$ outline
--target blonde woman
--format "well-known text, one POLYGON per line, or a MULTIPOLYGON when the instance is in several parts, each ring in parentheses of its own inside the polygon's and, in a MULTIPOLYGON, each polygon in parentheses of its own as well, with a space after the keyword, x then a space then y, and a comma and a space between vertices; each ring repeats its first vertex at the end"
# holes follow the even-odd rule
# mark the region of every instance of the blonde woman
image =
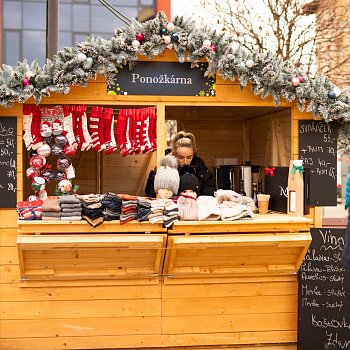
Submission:
MULTIPOLYGON (((177 158, 179 165, 179 170, 180 176, 187 172, 193 173, 198 178, 200 185, 200 195, 206 195, 213 196, 216 189, 213 175, 207 167, 202 159, 197 155, 196 150, 197 152, 195 137, 192 133, 181 131, 174 136, 171 144, 171 148, 170 152, 177 158)), ((155 173, 153 172, 148 179, 145 191, 146 195, 150 197, 155 197, 154 186, 154 177, 155 173)))

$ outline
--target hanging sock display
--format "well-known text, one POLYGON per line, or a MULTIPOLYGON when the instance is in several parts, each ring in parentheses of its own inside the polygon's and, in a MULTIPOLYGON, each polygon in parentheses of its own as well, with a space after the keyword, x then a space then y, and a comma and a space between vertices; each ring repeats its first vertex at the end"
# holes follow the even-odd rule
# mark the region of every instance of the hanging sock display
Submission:
POLYGON ((119 112, 115 135, 117 144, 123 157, 132 154, 147 153, 156 150, 156 115, 154 107, 147 107, 149 108, 133 109, 121 109, 119 112))

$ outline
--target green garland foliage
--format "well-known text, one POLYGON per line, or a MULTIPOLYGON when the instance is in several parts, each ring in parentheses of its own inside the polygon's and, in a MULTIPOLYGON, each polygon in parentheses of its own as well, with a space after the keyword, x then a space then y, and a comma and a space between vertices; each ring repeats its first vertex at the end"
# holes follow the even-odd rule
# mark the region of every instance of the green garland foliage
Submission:
POLYGON ((43 96, 49 96, 51 92, 67 94, 71 85, 86 86, 89 79, 95 79, 97 74, 110 78, 118 67, 127 64, 131 70, 136 63, 138 54, 152 59, 158 56, 167 48, 172 48, 180 62, 188 61, 195 65, 204 58, 208 61, 207 75, 219 75, 224 79, 238 80, 242 88, 250 82, 253 93, 264 98, 272 96, 276 107, 279 103, 281 97, 288 101, 297 103, 299 109, 308 111, 327 122, 336 121, 339 125, 340 148, 346 151, 350 151, 350 87, 342 91, 325 76, 309 78, 290 61, 285 61, 271 52, 252 54, 234 42, 230 33, 207 27, 198 28, 194 20, 182 17, 176 17, 169 23, 164 13, 160 12, 154 19, 141 24, 134 19, 129 27, 116 28, 114 37, 107 40, 89 35, 84 42, 68 47, 57 53, 52 60, 47 60, 42 69, 35 61, 30 64, 25 60, 14 67, 3 65, 0 71, 0 105, 10 107, 15 102, 23 103, 31 97, 39 104, 43 96))

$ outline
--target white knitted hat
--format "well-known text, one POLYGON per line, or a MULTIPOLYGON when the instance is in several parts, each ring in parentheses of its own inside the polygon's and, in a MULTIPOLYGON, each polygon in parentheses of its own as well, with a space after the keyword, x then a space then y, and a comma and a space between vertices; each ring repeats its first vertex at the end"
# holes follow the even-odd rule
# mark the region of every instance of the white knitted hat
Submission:
POLYGON ((234 202, 226 201, 225 201, 221 204, 219 204, 219 207, 221 215, 221 220, 226 221, 231 221, 241 219, 251 219, 255 216, 254 215, 250 207, 246 205, 239 204, 234 202))
POLYGON ((221 215, 221 213, 219 207, 217 206, 217 202, 215 197, 211 196, 200 196, 197 198, 198 210, 198 220, 219 220, 221 215))
POLYGON ((161 160, 159 169, 157 170, 154 181, 154 189, 156 193, 160 189, 170 189, 176 196, 178 192, 180 179, 178 169, 178 163, 177 158, 172 155, 167 155, 161 160))

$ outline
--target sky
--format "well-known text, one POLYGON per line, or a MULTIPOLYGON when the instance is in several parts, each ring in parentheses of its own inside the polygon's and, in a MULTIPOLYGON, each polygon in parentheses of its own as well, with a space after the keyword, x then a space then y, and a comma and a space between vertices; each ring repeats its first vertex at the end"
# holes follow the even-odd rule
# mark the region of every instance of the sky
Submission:
POLYGON ((175 15, 179 15, 190 16, 199 12, 200 10, 200 4, 199 6, 200 1, 198 0, 173 0, 175 1, 171 1, 171 14, 173 18, 175 15))

